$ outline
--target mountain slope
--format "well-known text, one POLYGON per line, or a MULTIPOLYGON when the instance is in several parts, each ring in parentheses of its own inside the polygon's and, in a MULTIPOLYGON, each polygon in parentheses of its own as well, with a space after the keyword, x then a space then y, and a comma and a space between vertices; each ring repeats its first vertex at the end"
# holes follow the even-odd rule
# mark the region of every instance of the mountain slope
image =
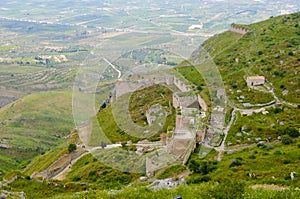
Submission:
MULTIPOLYGON (((31 198, 156 198, 170 198, 180 194, 185 198, 282 198, 288 196, 292 198, 300 198, 300 192, 296 188, 300 186, 299 176, 291 178, 291 172, 300 173, 299 167, 300 159, 300 141, 297 132, 300 127, 299 88, 299 38, 300 13, 281 16, 251 25, 236 25, 253 31, 244 35, 229 31, 222 33, 207 40, 202 46, 210 53, 221 72, 229 99, 228 117, 234 125, 230 126, 226 143, 226 148, 221 161, 217 161, 216 151, 211 151, 204 159, 200 156, 203 151, 200 144, 197 148, 187 164, 187 168, 191 173, 186 179, 188 186, 182 186, 168 190, 164 189, 157 191, 153 191, 146 187, 154 179, 144 182, 136 180, 138 176, 132 174, 115 172, 99 163, 95 163, 95 159, 89 155, 85 156, 71 167, 71 171, 64 182, 50 181, 46 183, 41 183, 24 176, 9 185, 12 191, 24 191, 31 198), (254 75, 264 75, 268 81, 265 86, 260 86, 256 88, 247 88, 244 77, 254 75), (102 184, 109 175, 121 175, 112 177, 116 183, 106 187, 102 184), (256 113, 252 110, 259 110, 258 103, 273 102, 268 105, 263 106, 264 110, 256 113), (253 189, 253 185, 260 187, 273 187, 272 190, 258 189, 253 189), (252 107, 245 107, 243 103, 249 103, 255 105, 252 107), (112 191, 110 187, 121 190, 112 191), (73 192, 81 192, 76 196, 73 192), (41 190, 35 192, 34 188, 41 190), (277 186, 269 186, 274 183, 277 186), (248 112, 252 114, 243 114, 248 112)), ((185 77, 191 77, 188 66, 188 70, 180 70, 185 77)), ((179 178, 178 174, 174 178, 179 178)))

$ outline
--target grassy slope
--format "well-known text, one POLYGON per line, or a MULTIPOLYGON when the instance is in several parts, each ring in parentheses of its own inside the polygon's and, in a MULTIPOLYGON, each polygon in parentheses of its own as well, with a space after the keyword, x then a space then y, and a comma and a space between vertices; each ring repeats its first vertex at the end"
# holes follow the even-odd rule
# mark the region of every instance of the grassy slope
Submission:
MULTIPOLYGON (((216 169, 208 174, 212 180, 220 181, 220 183, 212 182, 186 186, 182 186, 175 189, 153 192, 143 187, 136 187, 128 188, 121 192, 114 194, 110 194, 106 191, 92 191, 80 194, 77 198, 120 198, 170 198, 177 195, 181 195, 185 198, 204 198, 219 197, 214 194, 239 194, 244 193, 244 198, 281 198, 286 196, 287 193, 290 198, 296 198, 300 197, 299 191, 284 191, 254 190, 249 188, 241 189, 240 181, 248 185, 260 183, 299 186, 299 180, 292 181, 287 177, 291 171, 300 172, 299 167, 299 140, 294 139, 295 143, 288 145, 284 145, 280 143, 257 146, 234 152, 233 154, 225 154, 222 161, 217 164, 216 169), (233 160, 238 158, 243 160, 240 166, 229 167, 233 160), (227 178, 239 180, 227 183, 222 183, 222 179, 229 179, 227 178), (257 178, 248 178, 247 173, 255 173, 257 178)), ((278 91, 277 75, 272 75, 264 74, 262 68, 270 66, 265 56, 272 56, 273 50, 265 50, 266 46, 263 39, 263 44, 253 43, 252 34, 246 35, 238 41, 239 37, 236 33, 227 32, 206 42, 204 46, 215 50, 210 51, 216 56, 216 61, 219 66, 224 79, 229 89, 233 82, 238 84, 237 89, 243 90, 245 87, 242 77, 245 74, 263 74, 273 83, 278 91), (256 64, 255 67, 246 66, 249 59, 253 62, 252 65, 256 64), (237 55, 239 58, 239 65, 235 63, 234 59, 237 55), (263 51, 263 58, 258 56, 259 50, 263 51), (217 38, 229 39, 223 42, 217 38), (221 48, 225 52, 218 53, 221 48), (213 47, 212 41, 218 46, 213 47), (249 53, 242 53, 250 49, 249 53), (232 47, 227 45, 232 43, 232 47), (264 62, 260 60, 265 58, 264 62), (266 63, 262 66, 260 63, 266 63)), ((77 181, 91 183, 92 186, 100 185, 101 189, 106 187, 102 184, 109 175, 102 173, 107 169, 91 156, 86 156, 73 166, 74 170, 68 175, 67 186, 63 189, 63 184, 59 184, 55 189, 51 184, 49 185, 32 181, 19 180, 12 184, 14 190, 24 190, 32 196, 43 198, 55 195, 54 198, 68 198, 75 197, 73 191, 80 191, 88 187, 87 184, 81 184, 79 188, 77 181), (33 187, 39 190, 46 190, 38 192, 33 191, 33 187)), ((249 125, 253 125, 259 131, 258 127, 263 126, 267 122, 273 122, 275 118, 285 119, 286 123, 291 126, 297 126, 297 110, 285 107, 281 113, 274 113, 270 109, 270 115, 264 117, 260 115, 251 116, 242 120, 238 120, 236 125, 243 125, 248 122, 249 125)), ((295 19, 290 18, 290 22, 285 15, 259 24, 249 26, 253 28, 259 25, 264 27, 268 27, 266 31, 274 32, 274 28, 278 30, 274 35, 275 45, 268 45, 274 47, 274 52, 278 53, 279 46, 286 41, 282 41, 282 36, 275 38, 281 28, 288 28, 293 24, 295 28, 295 19), (273 25, 274 21, 279 21, 280 25, 273 25), (269 30, 271 25, 273 30, 269 30)), ((105 117, 99 122, 111 124, 111 112, 108 108, 99 114, 105 117)), ((289 85, 285 86, 291 91, 291 95, 296 98, 297 94, 293 93, 293 82, 288 83, 286 74, 293 75, 288 71, 282 75, 281 81, 286 81, 289 85)), ((293 62, 296 56, 284 55, 285 61, 291 65, 296 71, 298 62, 293 62)), ((108 177, 118 181, 114 184, 108 183, 108 186, 115 186, 120 189, 119 179, 121 182, 124 176, 121 173, 121 178, 116 180, 115 176, 108 177)), ((287 34, 285 40, 295 37, 293 28, 287 34)), ((256 33, 258 39, 262 40, 259 35, 263 34, 263 29, 258 28, 256 33)), ((199 159, 206 161, 216 155, 214 151, 207 159, 199 159)), ((278 65, 272 65, 270 73, 277 69, 278 65)), ((267 128, 262 131, 269 131, 274 136, 273 131, 267 128)), ((193 154, 192 159, 198 159, 197 154, 193 154)), ((286 100, 295 101, 295 99, 290 100, 286 95, 286 100)), ((290 68, 284 64, 284 67, 289 70, 290 68)), ((113 127, 107 125, 108 130, 113 127)), ((115 171, 109 170, 114 175, 115 171)), ((118 129, 114 127, 116 133, 118 129)), ((273 63, 271 59, 269 61, 273 63)))
POLYGON ((32 159, 37 155, 54 147, 59 145, 64 142, 63 137, 67 135, 74 126, 71 111, 71 92, 67 91, 68 92, 46 92, 29 95, 15 102, 4 107, 0 111, 0 135, 1 143, 21 147, 21 149, 0 149, 0 169, 5 172, 15 169, 21 169, 24 165, 28 164, 28 160, 32 159))
MULTIPOLYGON (((129 108, 130 113, 133 120, 134 121, 139 125, 144 126, 144 122, 147 122, 145 114, 147 110, 148 109, 153 105, 158 104, 168 107, 170 104, 172 107, 172 98, 173 92, 169 89, 166 87, 162 85, 156 85, 149 87, 136 92, 131 96, 129 108), (151 98, 149 97, 151 94, 151 98)), ((165 125, 161 131, 166 132, 168 126, 175 126, 175 120, 171 122, 170 119, 175 117, 174 115, 175 111, 170 107, 171 110, 173 110, 173 114, 168 117, 166 125, 165 125)))
POLYGON ((291 181, 289 177, 291 172, 300 172, 299 163, 300 165, 300 151, 299 144, 295 143, 288 145, 284 145, 281 143, 277 144, 268 144, 260 146, 261 147, 256 146, 251 148, 247 148, 240 151, 234 152, 231 156, 230 154, 226 154, 223 159, 218 165, 218 169, 210 174, 213 179, 217 179, 229 177, 233 179, 237 179, 244 180, 251 184, 267 184, 290 185, 296 187, 300 187, 300 182, 299 178, 291 181), (238 157, 242 158, 242 166, 230 167, 230 165, 234 159, 238 158, 238 157), (255 173, 256 177, 254 178, 247 177, 247 173, 255 173))
MULTIPOLYGON (((129 108, 133 121, 142 126, 144 126, 145 118, 146 108, 158 103, 164 106, 168 106, 170 101, 172 100, 172 93, 167 87, 156 85, 134 92, 132 95, 130 100, 131 100, 129 108), (147 97, 151 94, 151 98, 147 97)), ((136 143, 139 139, 131 136, 122 131, 118 126, 113 117, 112 113, 111 106, 109 106, 97 114, 97 119, 100 126, 102 130, 110 141, 113 143, 126 141, 131 140, 136 143)), ((91 140, 89 144, 92 146, 98 146, 100 142, 104 140, 100 135, 102 134, 98 130, 94 130, 91 136, 91 140)), ((163 128, 161 132, 166 132, 168 126, 175 126, 174 121, 175 123, 175 110, 172 109, 173 114, 167 117, 166 123, 163 128)), ((155 136, 152 137, 155 139, 155 136)))
POLYGON ((246 187, 235 181, 228 182, 231 184, 225 183, 203 183, 195 185, 183 186, 173 189, 163 189, 154 191, 143 186, 131 187, 118 191, 97 190, 89 191, 83 191, 87 188, 86 184, 72 183, 67 184, 65 187, 61 184, 56 182, 50 183, 43 182, 41 183, 29 180, 21 179, 23 180, 18 180, 12 184, 15 187, 19 187, 14 189, 16 191, 25 191, 25 192, 29 198, 50 198, 54 199, 87 198, 94 198, 113 199, 117 198, 124 199, 137 199, 135 198, 144 199, 171 198, 179 195, 185 198, 193 199, 222 198, 243 198, 248 199, 259 198, 263 199, 276 198, 293 198, 300 198, 300 191, 292 190, 284 191, 280 191, 261 189, 254 189, 246 187), (77 191, 78 192, 82 191, 83 192, 77 195, 73 193, 77 191))
POLYGON ((230 129, 228 134, 227 143, 230 142, 233 144, 256 143, 256 138, 261 138, 262 141, 267 139, 271 140, 276 140, 278 136, 281 136, 285 134, 285 129, 288 127, 293 127, 297 129, 300 128, 299 119, 300 121, 300 109, 288 107, 287 106, 283 106, 276 109, 270 108, 266 110, 270 113, 264 115, 261 113, 257 114, 253 114, 249 116, 243 116, 237 113, 237 118, 235 123, 230 129), (237 136, 237 133, 241 133, 241 136, 237 136), (284 124, 280 124, 281 121, 284 124))
MULTIPOLYGON (((300 71, 299 66, 300 61, 299 57, 300 31, 300 17, 298 13, 280 16, 268 20, 245 26, 253 32, 243 36, 234 32, 228 31, 208 39, 203 46, 211 55, 219 68, 229 96, 235 103, 237 107, 244 108, 239 101, 241 96, 245 97, 242 102, 251 104, 266 103, 273 100, 272 95, 263 91, 249 90, 246 85, 244 77, 251 75, 263 75, 272 83, 275 88, 275 92, 278 97, 292 103, 299 103, 300 95, 299 88, 300 84, 298 75, 300 71), (288 94, 284 96, 281 92, 288 89, 288 94)), ((268 109, 269 115, 256 114, 251 116, 238 116, 237 120, 229 131, 228 141, 234 144, 243 143, 250 143, 257 142, 254 138, 259 138, 264 139, 269 138, 273 139, 280 135, 284 134, 284 129, 290 127, 299 128, 299 109, 283 106, 281 106, 279 113, 275 113, 275 109, 268 109), (241 127, 249 128, 245 131, 252 135, 246 136, 244 133, 242 137, 237 137, 236 134, 241 132, 241 127)))
MULTIPOLYGON (((279 97, 291 102, 298 103, 300 98, 299 85, 299 60, 299 51, 298 47, 300 43, 300 17, 298 12, 294 14, 281 16, 247 26, 250 29, 254 31, 241 37, 240 37, 235 33, 228 31, 212 38, 207 40, 202 46, 209 52, 210 52, 219 68, 223 78, 224 82, 226 82, 227 86, 235 91, 238 89, 243 90, 246 86, 243 76, 256 75, 264 75, 268 81, 272 82, 275 87, 275 91, 279 97), (281 93, 285 89, 289 90, 289 94, 285 96, 281 93), (232 88, 231 85, 237 85, 237 88, 232 88), (238 58, 238 63, 236 62, 236 58, 238 58)), ((255 95, 259 98, 263 98, 259 95, 255 95)), ((231 97, 235 97, 233 94, 231 97)))

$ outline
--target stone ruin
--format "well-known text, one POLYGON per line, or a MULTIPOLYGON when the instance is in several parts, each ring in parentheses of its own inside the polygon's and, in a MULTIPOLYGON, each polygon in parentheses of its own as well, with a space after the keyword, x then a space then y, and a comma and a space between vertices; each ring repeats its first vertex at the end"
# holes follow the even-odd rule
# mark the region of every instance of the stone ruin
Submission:
POLYGON ((240 26, 235 24, 231 24, 230 29, 230 31, 235 32, 240 34, 244 34, 243 35, 253 31, 250 30, 242 27, 240 27, 240 26))
POLYGON ((263 76, 250 76, 246 78, 246 82, 248 87, 251 87, 260 85, 264 85, 265 83, 265 77, 263 76))
MULTIPOLYGON (((152 77, 152 78, 129 81, 118 81, 116 84, 116 98, 117 98, 127 93, 129 93, 157 84, 175 85, 179 90, 179 92, 173 92, 173 107, 177 110, 176 121, 176 126, 171 138, 167 138, 166 145, 163 151, 173 157, 178 161, 185 164, 196 147, 196 142, 203 142, 206 134, 206 130, 199 130, 199 119, 201 115, 201 111, 207 111, 208 109, 207 105, 201 97, 192 90, 193 86, 175 76, 169 75, 159 77, 152 77)), ((146 162, 146 172, 148 176, 152 176, 155 171, 163 167, 164 164, 160 161, 163 157, 154 157, 152 158, 148 158, 146 162)), ((157 115, 161 112, 162 107, 159 105, 153 105, 146 113, 148 124, 151 125, 157 119, 157 115)))
POLYGON ((166 116, 164 117, 168 116, 169 113, 164 113, 163 111, 163 107, 159 104, 154 104, 156 105, 152 105, 146 112, 146 116, 147 122, 150 126, 155 122, 158 117, 159 117, 166 116))
POLYGON ((147 87, 158 84, 175 85, 180 91, 184 92, 191 91, 193 87, 189 84, 188 84, 179 78, 171 75, 165 75, 167 76, 149 78, 149 79, 132 80, 126 81, 117 81, 116 84, 116 89, 115 93, 117 98, 127 93, 133 92, 137 90, 140 90, 147 87))

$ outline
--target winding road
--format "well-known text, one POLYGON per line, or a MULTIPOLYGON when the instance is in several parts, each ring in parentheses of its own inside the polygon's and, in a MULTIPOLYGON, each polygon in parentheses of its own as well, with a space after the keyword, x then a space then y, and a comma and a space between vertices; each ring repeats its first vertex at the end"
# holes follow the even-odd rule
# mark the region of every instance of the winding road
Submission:
POLYGON ((105 58, 103 56, 103 60, 109 64, 114 70, 118 72, 118 79, 120 79, 122 75, 122 72, 118 69, 109 61, 105 58))

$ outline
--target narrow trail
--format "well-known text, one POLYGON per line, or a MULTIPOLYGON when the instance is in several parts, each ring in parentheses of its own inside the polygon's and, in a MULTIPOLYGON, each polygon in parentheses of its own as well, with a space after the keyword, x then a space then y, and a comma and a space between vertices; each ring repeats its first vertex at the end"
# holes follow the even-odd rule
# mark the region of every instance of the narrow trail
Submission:
POLYGON ((71 166, 74 164, 80 159, 88 153, 86 152, 80 155, 80 156, 73 160, 72 161, 67 167, 64 167, 66 168, 51 179, 61 180, 64 180, 67 174, 71 169, 71 166))
POLYGON ((216 148, 215 149, 219 152, 217 158, 218 161, 222 161, 221 160, 223 156, 223 154, 225 150, 226 149, 225 144, 228 134, 230 128, 235 120, 236 111, 235 108, 232 112, 231 120, 230 120, 229 124, 228 124, 223 132, 224 132, 224 138, 220 146, 216 148))
POLYGON ((109 64, 114 70, 118 72, 118 78, 119 80, 122 75, 122 72, 118 69, 110 62, 105 58, 102 59, 109 64))

